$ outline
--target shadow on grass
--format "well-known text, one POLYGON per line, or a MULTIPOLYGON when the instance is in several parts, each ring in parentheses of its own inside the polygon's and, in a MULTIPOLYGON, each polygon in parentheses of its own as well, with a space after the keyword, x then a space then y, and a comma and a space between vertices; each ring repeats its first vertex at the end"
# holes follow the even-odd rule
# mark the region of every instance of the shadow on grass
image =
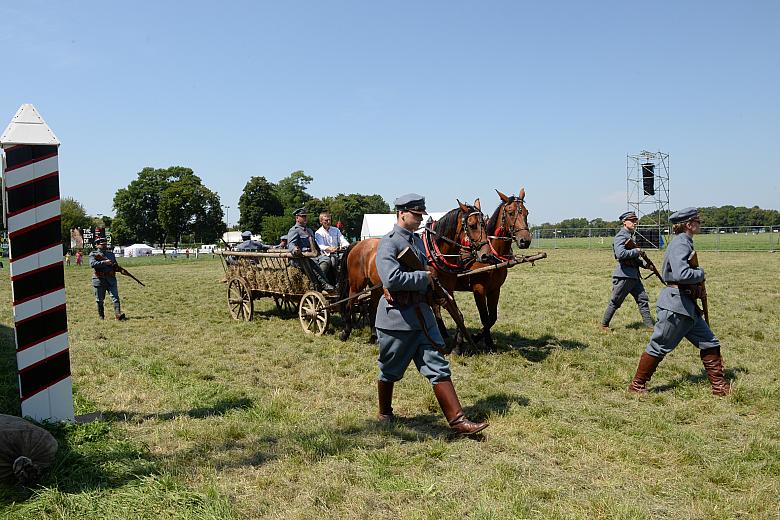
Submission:
POLYGON ((13 328, 4 325, 0 325, 0 413, 18 416, 20 416, 21 412, 18 383, 14 332, 13 328))
POLYGON ((187 417, 199 419, 215 416, 221 416, 232 410, 245 410, 251 408, 253 403, 251 399, 244 397, 238 397, 220 400, 211 406, 194 408, 190 410, 182 411, 174 411, 158 413, 142 414, 136 412, 118 411, 103 412, 102 416, 103 420, 111 422, 141 422, 152 419, 163 420, 172 420, 178 417, 187 417))
MULTIPOLYGON (((537 338, 526 338, 516 333, 511 333, 507 334, 502 332, 497 331, 492 333, 493 338, 496 345, 494 352, 517 352, 525 359, 532 362, 538 362, 542 361, 548 357, 552 351, 560 349, 567 350, 583 350, 589 347, 587 344, 576 341, 563 339, 550 335, 544 335, 537 338)), ((469 355, 485 353, 487 352, 478 345, 476 349, 472 348, 465 354, 469 355)))
MULTIPOLYGON (((709 381, 705 370, 701 368, 701 371, 696 374, 692 373, 678 377, 678 378, 666 384, 655 386, 651 386, 648 388, 649 392, 660 393, 676 389, 681 386, 688 385, 698 385, 710 382, 709 381)), ((748 373, 748 370, 741 367, 725 368, 725 377, 729 382, 733 382, 737 375, 737 374, 748 373)))

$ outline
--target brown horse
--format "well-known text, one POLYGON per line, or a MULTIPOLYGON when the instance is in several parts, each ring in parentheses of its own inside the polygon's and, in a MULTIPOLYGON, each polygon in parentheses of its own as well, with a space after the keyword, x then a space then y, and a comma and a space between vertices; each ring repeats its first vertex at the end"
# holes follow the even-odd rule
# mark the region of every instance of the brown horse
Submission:
MULTIPOLYGON (((528 212, 524 202, 525 190, 521 188, 518 196, 507 196, 497 190, 501 202, 488 221, 486 226, 491 253, 498 262, 503 262, 512 258, 512 241, 521 249, 527 249, 532 242, 527 220, 528 212)), ((468 276, 458 277, 456 272, 439 271, 438 276, 444 286, 451 291, 469 291, 473 293, 475 302, 479 312, 482 330, 473 337, 474 341, 483 340, 486 349, 491 350, 495 347, 489 330, 497 322, 497 310, 501 287, 507 277, 508 269, 505 267, 468 276)), ((471 271, 485 266, 485 263, 474 263, 468 266, 471 271)), ((461 336, 456 336, 456 349, 462 342, 461 336)))
MULTIPOLYGON (((450 261, 463 265, 470 265, 475 261, 487 261, 491 251, 483 214, 481 213, 479 198, 473 206, 458 201, 458 207, 446 213, 435 225, 435 244, 442 255, 450 255, 450 261)), ((350 245, 341 258, 339 285, 341 299, 352 297, 368 287, 379 287, 372 290, 369 305, 369 317, 372 329, 372 342, 376 337, 373 326, 377 306, 382 293, 381 280, 377 272, 376 261, 379 239, 367 239, 350 245)), ((340 339, 345 341, 351 335, 353 305, 353 301, 345 301, 340 308, 346 326, 340 335, 340 339)), ((440 328, 444 325, 440 320, 440 328)))

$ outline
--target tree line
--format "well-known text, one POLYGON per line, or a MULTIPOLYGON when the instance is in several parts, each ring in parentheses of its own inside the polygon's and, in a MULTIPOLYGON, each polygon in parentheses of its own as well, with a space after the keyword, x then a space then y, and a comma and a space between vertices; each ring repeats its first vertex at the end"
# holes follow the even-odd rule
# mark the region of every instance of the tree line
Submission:
MULTIPOLYGON (((81 204, 73 198, 64 197, 61 201, 63 243, 67 249, 70 243, 70 229, 75 228, 110 227, 113 243, 128 244, 138 242, 158 244, 186 242, 215 243, 227 229, 219 195, 205 186, 192 169, 180 165, 162 169, 148 167, 141 170, 128 186, 117 191, 113 199, 114 217, 88 215, 81 204)), ((364 213, 390 213, 390 208, 380 195, 342 194, 317 198, 308 193, 307 188, 314 179, 302 171, 295 171, 275 184, 261 176, 251 177, 244 187, 239 202, 240 217, 236 229, 260 233, 266 243, 274 243, 294 225, 293 210, 306 205, 310 215, 310 226, 317 228, 317 214, 327 211, 332 214, 334 224, 341 221, 343 234, 353 240, 359 237, 364 213)))
MULTIPOLYGON (((762 209, 757 206, 750 208, 727 205, 719 207, 709 207, 699 208, 703 227, 717 227, 780 226, 780 211, 769 209, 762 209)), ((532 230, 577 229, 600 229, 605 228, 616 229, 623 224, 617 220, 606 220, 599 218, 589 220, 585 218, 569 218, 556 223, 546 223, 536 226, 532 226, 532 230)), ((656 223, 658 212, 652 214, 644 215, 639 221, 639 225, 656 223)), ((669 212, 661 212, 661 222, 668 222, 669 212)))

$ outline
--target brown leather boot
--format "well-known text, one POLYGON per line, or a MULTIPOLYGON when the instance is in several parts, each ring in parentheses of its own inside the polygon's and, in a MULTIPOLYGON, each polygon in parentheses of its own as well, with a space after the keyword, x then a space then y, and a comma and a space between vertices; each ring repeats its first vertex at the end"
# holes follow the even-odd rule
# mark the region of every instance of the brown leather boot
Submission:
POLYGON ((448 422, 450 427, 455 433, 463 435, 470 435, 478 433, 488 427, 488 423, 475 423, 467 419, 465 416, 451 380, 445 380, 433 385, 435 395, 448 422))
POLYGON ((651 378, 662 358, 657 358, 650 355, 646 352, 643 352, 635 375, 628 387, 628 391, 631 393, 646 394, 647 392, 646 384, 651 378))
POLYGON ((712 386, 712 394, 716 396, 725 396, 730 394, 730 385, 725 377, 722 359, 719 346, 711 349, 701 350, 700 356, 712 386))
POLYGON ((394 383, 378 380, 378 395, 379 407, 378 420, 381 422, 387 422, 395 419, 392 408, 392 399, 394 383))

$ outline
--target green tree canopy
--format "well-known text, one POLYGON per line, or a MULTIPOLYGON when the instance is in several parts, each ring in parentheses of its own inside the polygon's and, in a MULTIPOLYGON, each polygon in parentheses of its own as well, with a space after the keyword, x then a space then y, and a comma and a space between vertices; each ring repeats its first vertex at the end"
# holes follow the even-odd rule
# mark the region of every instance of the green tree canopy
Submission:
POLYGON ((240 213, 239 226, 242 230, 265 233, 262 223, 265 216, 279 216, 283 214, 284 208, 277 194, 277 185, 260 176, 250 178, 244 188, 238 204, 240 213))
MULTIPOLYGON (((364 214, 376 213, 390 213, 390 207, 380 195, 346 194, 340 193, 336 196, 323 198, 323 202, 327 207, 332 216, 334 225, 339 220, 345 225, 342 230, 343 234, 351 240, 359 238, 364 214)), ((314 228, 318 227, 318 223, 314 219, 311 223, 314 228)))
POLYGON ((212 241, 224 231, 223 215, 218 195, 204 186, 201 180, 190 168, 175 166, 164 169, 145 168, 138 174, 138 178, 130 183, 127 188, 119 189, 114 198, 114 207, 120 226, 121 235, 131 237, 135 240, 153 243, 164 243, 167 237, 177 243, 179 235, 193 233, 206 242, 212 241))
POLYGON ((291 214, 294 210, 303 206, 313 197, 306 192, 307 186, 312 182, 313 178, 305 174, 302 170, 292 172, 289 176, 279 181, 276 185, 276 194, 283 207, 283 215, 291 214))

